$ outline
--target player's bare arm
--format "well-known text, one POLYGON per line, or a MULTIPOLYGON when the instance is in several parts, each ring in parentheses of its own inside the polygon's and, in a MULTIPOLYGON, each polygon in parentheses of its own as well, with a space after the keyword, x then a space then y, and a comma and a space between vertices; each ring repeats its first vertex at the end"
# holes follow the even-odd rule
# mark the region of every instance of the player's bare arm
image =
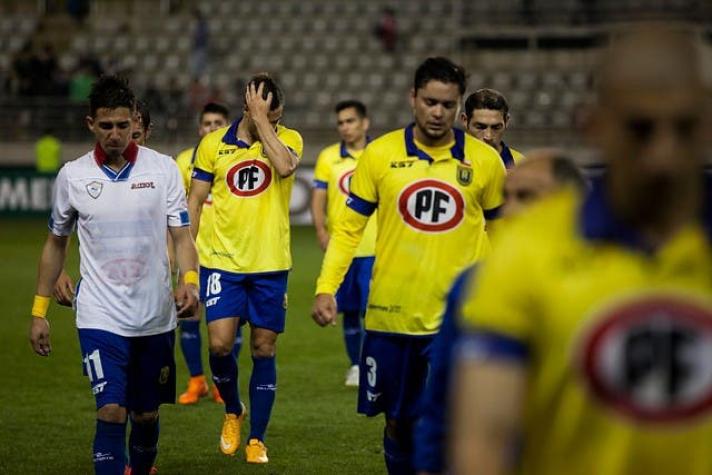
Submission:
MULTIPOLYGON (((44 245, 39 265, 36 293, 36 296, 48 298, 52 294, 55 283, 62 270, 66 254, 68 236, 59 236, 49 233, 46 241, 44 245)), ((51 351, 49 324, 46 318, 42 317, 33 316, 30 331, 30 342, 33 349, 36 353, 42 356, 48 356, 51 351)))
POLYGON ((197 239, 203 204, 209 195, 211 189, 212 183, 200 180, 192 179, 188 199, 188 207, 191 225, 190 227, 193 240, 197 239))
MULTIPOLYGON (((54 286, 54 293, 55 301, 60 305, 70 307, 72 306, 72 301, 74 297, 74 283, 72 279, 63 268, 54 286)), ((70 239, 69 235, 66 240, 66 251, 68 252, 71 239, 70 239)))
POLYGON ((453 430, 451 437, 453 456, 453 473, 474 473, 489 475, 509 473, 508 454, 512 443, 520 432, 522 399, 525 393, 526 376, 524 367, 517 362, 490 360, 464 360, 458 365, 456 386, 452 392, 454 412, 452 420, 453 430))
MULTIPOLYGON (((256 90, 253 82, 248 87, 245 96, 245 101, 247 112, 255 125, 261 143, 262 143, 265 154, 276 170, 280 177, 285 178, 293 174, 297 167, 298 163, 298 156, 281 142, 278 137, 273 124, 270 120, 270 108, 272 101, 272 93, 268 93, 265 99, 263 96, 263 91, 264 83, 260 83, 256 90)), ((281 109, 281 107, 271 112, 274 114, 281 109)))
POLYGON ((318 241, 322 251, 326 251, 330 237, 326 225, 326 217, 327 191, 319 188, 314 188, 312 191, 311 206, 310 208, 317 236, 318 241))
POLYGON ((186 276, 191 272, 197 276, 198 262, 198 257, 194 240, 188 227, 170 227, 169 230, 175 246, 177 264, 181 270, 183 277, 175 291, 175 299, 177 307, 177 318, 193 317, 197 312, 199 298, 197 282, 190 281, 186 276))

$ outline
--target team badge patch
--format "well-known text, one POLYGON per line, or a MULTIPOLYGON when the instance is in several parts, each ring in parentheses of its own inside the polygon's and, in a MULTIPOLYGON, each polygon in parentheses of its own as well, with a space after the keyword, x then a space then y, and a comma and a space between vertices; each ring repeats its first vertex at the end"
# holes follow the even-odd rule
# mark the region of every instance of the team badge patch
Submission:
POLYGON ((338 181, 338 185, 339 189, 344 195, 348 196, 350 191, 350 184, 352 176, 353 176, 354 170, 351 170, 340 177, 338 181))
POLYGON ((712 308, 678 296, 643 296, 607 309, 583 337, 577 350, 579 367, 588 387, 596 398, 611 409, 629 418, 646 423, 661 423, 680 422, 709 412, 712 407, 712 308))
POLYGON ((460 165, 458 165, 456 175, 457 180, 460 185, 466 186, 472 183, 473 171, 471 167, 460 165))
POLYGON ((270 167, 263 162, 256 160, 251 160, 238 163, 229 170, 226 177, 228 187, 233 194, 242 197, 248 197, 257 195, 266 189, 271 184, 272 174, 270 167))
POLYGON ((93 199, 97 199, 100 195, 103 189, 103 183, 99 181, 92 181, 86 185, 86 189, 88 193, 93 199))
POLYGON ((432 179, 425 179, 411 184, 401 191, 397 202, 399 211, 404 221, 410 226, 420 231, 429 232, 442 232, 452 230, 460 224, 464 216, 464 198, 458 189, 445 182, 432 179))
POLYGON ((159 384, 166 384, 168 381, 170 373, 170 368, 169 366, 165 366, 160 370, 159 381, 158 379, 159 384))

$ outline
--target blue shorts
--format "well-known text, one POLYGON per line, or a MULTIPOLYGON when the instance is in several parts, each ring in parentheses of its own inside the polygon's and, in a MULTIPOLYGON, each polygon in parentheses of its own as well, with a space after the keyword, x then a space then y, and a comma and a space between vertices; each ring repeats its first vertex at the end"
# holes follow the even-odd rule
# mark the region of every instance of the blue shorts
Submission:
POLYGON ((350 267, 341 285, 336 294, 337 307, 339 312, 366 312, 372 270, 374 265, 375 257, 371 256, 369 257, 360 257, 354 258, 350 267))
POLYGON ((163 403, 175 403, 176 383, 174 352, 175 335, 173 331, 150 336, 134 337, 126 337, 102 330, 90 329, 78 329, 84 374, 88 376, 98 409, 108 404, 116 404, 129 410, 141 413, 155 411, 163 403))
POLYGON ((371 417, 383 412, 388 419, 409 420, 415 421, 420 413, 420 404, 428 374, 430 350, 434 336, 416 336, 388 334, 367 331, 364 338, 361 355, 358 406, 358 412, 371 417))
POLYGON ((284 331, 287 305, 287 289, 288 271, 252 274, 244 273, 233 273, 215 269, 201 268, 201 298, 205 303, 207 323, 223 318, 236 317, 241 318, 241 323, 248 322, 255 327, 264 328, 280 333, 284 331))

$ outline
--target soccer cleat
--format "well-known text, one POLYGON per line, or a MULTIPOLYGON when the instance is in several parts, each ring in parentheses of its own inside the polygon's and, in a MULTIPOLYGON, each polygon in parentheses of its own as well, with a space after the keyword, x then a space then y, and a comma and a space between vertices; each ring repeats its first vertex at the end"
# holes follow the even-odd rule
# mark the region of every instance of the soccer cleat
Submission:
POLYGON ((191 377, 189 380, 187 390, 178 397, 178 402, 183 405, 187 405, 196 404, 200 398, 209 394, 209 388, 204 375, 191 377))
POLYGON ((249 440, 249 441, 245 448, 246 458, 247 463, 258 464, 263 464, 268 463, 267 450, 264 443, 255 438, 254 438, 249 440))
MULTIPOLYGON (((124 472, 124 475, 132 475, 132 470, 130 466, 126 464, 124 472)), ((150 474, 148 475, 157 475, 158 473, 158 469, 154 466, 153 466, 148 473, 150 474)))
POLYGON ((211 389, 212 391, 212 397, 215 403, 224 404, 224 401, 220 395, 219 391, 217 387, 218 386, 213 385, 211 389))
POLYGON ((345 386, 350 387, 359 387, 359 365, 353 365, 347 371, 345 381, 345 386))
POLYGON ((222 428, 220 442, 220 450, 226 455, 233 456, 239 448, 240 442, 240 430, 247 413, 246 407, 241 402, 242 410, 240 415, 229 413, 225 414, 225 416, 222 428))

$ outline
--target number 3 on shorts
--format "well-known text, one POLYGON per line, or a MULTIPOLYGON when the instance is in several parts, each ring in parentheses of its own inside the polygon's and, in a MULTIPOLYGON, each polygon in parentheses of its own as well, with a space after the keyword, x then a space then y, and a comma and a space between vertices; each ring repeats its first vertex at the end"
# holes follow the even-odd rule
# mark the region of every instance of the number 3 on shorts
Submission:
POLYGON ((206 296, 216 295, 221 292, 221 286, 220 279, 221 275, 216 272, 208 275, 207 283, 206 296))
POLYGON ((365 361, 368 368, 367 378, 369 386, 375 388, 377 379, 377 363, 374 357, 368 356, 365 361))

